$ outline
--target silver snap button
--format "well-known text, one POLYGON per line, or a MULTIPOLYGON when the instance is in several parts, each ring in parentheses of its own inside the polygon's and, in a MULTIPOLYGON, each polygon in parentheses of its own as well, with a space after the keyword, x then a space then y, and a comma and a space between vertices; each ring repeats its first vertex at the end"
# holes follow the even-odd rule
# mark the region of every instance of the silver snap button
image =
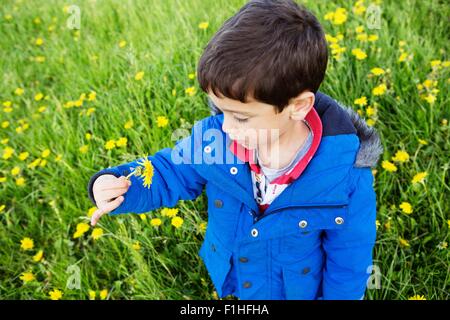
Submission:
POLYGON ((206 153, 211 153, 211 147, 209 146, 205 146, 204 151, 206 153))
POLYGON ((305 228, 307 225, 308 224, 306 220, 303 220, 299 222, 299 227, 301 228, 305 228))
POLYGON ((264 200, 260 197, 256 197, 258 198, 256 200, 258 204, 259 204, 264 200))
POLYGON ((251 230, 251 234, 253 237, 257 237, 258 235, 258 230, 257 229, 253 229, 251 230))
POLYGON ((339 225, 343 224, 344 223, 344 219, 341 217, 336 217, 335 219, 335 223, 339 225))
POLYGON ((237 174, 238 170, 236 167, 231 167, 230 169, 230 173, 234 175, 237 174))

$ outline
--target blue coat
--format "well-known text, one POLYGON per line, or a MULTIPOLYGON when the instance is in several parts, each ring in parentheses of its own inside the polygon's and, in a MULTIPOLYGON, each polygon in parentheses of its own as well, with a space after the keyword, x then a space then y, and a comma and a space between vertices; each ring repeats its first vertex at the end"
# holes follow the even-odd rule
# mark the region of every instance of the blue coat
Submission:
MULTIPOLYGON (((323 126, 323 133, 319 147, 303 173, 276 198, 261 217, 257 217, 258 207, 253 197, 251 175, 248 163, 239 160, 228 148, 231 139, 221 130, 223 115, 210 103, 213 115, 196 122, 190 135, 177 141, 174 148, 165 148, 148 157, 155 168, 151 189, 145 189, 135 176, 131 177, 132 185, 126 194, 123 203, 109 214, 142 213, 162 207, 174 207, 180 199, 187 200, 195 199, 205 189, 208 200, 208 222, 204 241, 199 252, 220 298, 232 294, 242 299, 360 299, 364 297, 367 280, 371 274, 372 252, 376 238, 376 195, 373 188, 374 179, 371 170, 376 164, 382 150, 377 132, 371 128, 351 109, 343 106, 318 91, 314 107, 320 116, 323 126), (214 152, 205 153, 204 148, 212 145, 214 152), (201 135, 211 128, 208 135, 201 135)), ((91 177, 88 186, 89 197, 95 203, 92 193, 92 184, 99 175, 107 173, 117 176, 126 175, 137 166, 137 160, 132 162, 101 170, 91 177)))

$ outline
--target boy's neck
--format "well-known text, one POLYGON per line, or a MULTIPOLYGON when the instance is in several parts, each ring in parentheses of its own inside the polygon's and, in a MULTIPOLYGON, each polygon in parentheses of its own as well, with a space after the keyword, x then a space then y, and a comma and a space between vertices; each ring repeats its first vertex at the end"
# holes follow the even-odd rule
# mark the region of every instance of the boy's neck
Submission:
POLYGON ((278 142, 278 153, 274 149, 272 155, 272 146, 269 145, 263 148, 258 148, 258 153, 259 161, 266 167, 273 169, 279 169, 288 165, 292 160, 300 149, 304 144, 308 136, 310 129, 303 121, 296 121, 291 128, 280 135, 278 142))

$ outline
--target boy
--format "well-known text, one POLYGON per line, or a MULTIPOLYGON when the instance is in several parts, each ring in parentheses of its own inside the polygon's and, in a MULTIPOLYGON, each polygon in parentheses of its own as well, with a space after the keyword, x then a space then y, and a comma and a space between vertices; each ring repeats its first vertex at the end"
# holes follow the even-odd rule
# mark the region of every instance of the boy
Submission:
POLYGON ((131 186, 125 177, 140 164, 136 161, 102 170, 91 177, 88 188, 90 198, 98 208, 91 219, 94 226, 103 214, 140 213, 163 207, 174 207, 179 199, 190 200, 199 196, 205 187, 208 200, 208 225, 203 243, 199 251, 219 296, 233 295, 241 299, 362 299, 371 273, 372 251, 376 236, 376 199, 371 168, 375 166, 382 150, 377 132, 371 128, 351 108, 342 107, 334 100, 318 91, 326 70, 327 60, 327 46, 321 26, 312 14, 292 1, 254 0, 244 5, 238 13, 225 22, 206 47, 198 65, 198 79, 201 87, 208 95, 212 115, 195 123, 191 135, 177 142, 173 149, 166 148, 148 157, 154 170, 150 188, 143 187, 141 177, 131 176, 131 186))

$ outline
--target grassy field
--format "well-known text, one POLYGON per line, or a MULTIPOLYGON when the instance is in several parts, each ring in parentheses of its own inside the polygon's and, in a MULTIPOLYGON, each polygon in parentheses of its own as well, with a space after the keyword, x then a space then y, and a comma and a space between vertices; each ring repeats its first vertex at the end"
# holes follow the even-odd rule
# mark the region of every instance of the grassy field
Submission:
MULTIPOLYGON (((241 0, 61 1, 2 0, 0 10, 0 116, 0 299, 218 299, 198 254, 207 221, 205 194, 194 201, 181 201, 174 210, 161 209, 145 214, 103 218, 95 230, 87 224, 93 209, 87 195, 86 185, 91 175, 103 168, 131 161, 174 144, 171 138, 172 131, 181 127, 189 128, 194 122, 209 115, 205 96, 199 89, 195 78, 196 64, 205 45, 222 23, 246 2, 241 0), (80 30, 71 29, 76 21, 73 8, 81 10, 80 30)), ((374 172, 378 211, 378 235, 374 258, 381 275, 380 288, 368 290, 366 299, 448 299, 450 278, 448 245, 450 225, 449 184, 449 86, 450 82, 448 2, 434 0, 370 1, 303 1, 318 16, 326 31, 331 53, 327 76, 321 90, 355 109, 380 131, 385 152, 374 172), (373 13, 367 14, 371 3, 381 9, 380 24, 373 30, 373 13)))

